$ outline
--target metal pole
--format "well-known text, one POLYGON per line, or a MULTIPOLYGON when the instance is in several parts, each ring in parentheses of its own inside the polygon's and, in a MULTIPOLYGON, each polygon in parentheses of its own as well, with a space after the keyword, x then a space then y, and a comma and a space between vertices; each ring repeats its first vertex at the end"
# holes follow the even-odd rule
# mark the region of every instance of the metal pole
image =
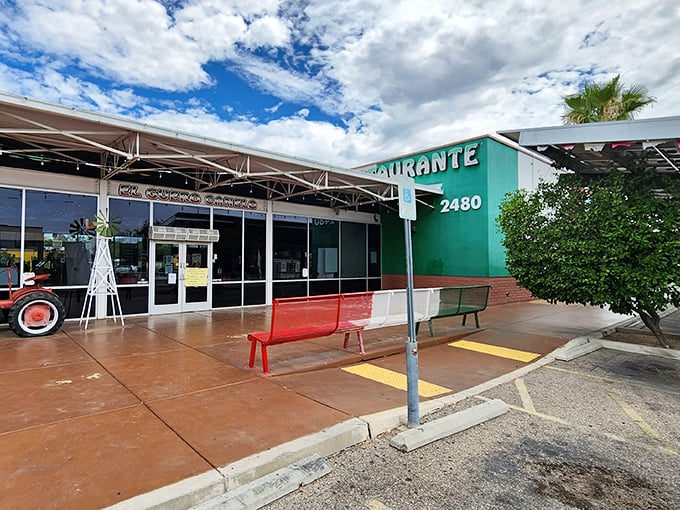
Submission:
POLYGON ((412 251, 411 220, 404 219, 405 235, 406 266, 407 280, 407 313, 408 335, 406 343, 407 396, 408 424, 409 428, 417 427, 420 423, 419 414, 418 367, 418 348, 415 328, 413 294, 413 264, 412 251))

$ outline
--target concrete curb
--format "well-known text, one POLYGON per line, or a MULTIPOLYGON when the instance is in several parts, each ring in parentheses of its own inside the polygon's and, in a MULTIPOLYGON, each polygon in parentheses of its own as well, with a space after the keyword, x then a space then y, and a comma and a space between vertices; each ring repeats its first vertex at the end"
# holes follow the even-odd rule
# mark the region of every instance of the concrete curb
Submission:
POLYGON ((260 508, 296 490, 300 487, 306 485, 331 472, 331 468, 324 458, 316 454, 283 468, 226 493, 218 497, 194 507, 193 510, 233 509, 252 510, 260 508))
MULTIPOLYGON (((257 491, 267 485, 250 484, 282 469, 290 468, 297 462, 315 455, 325 457, 369 439, 368 426, 366 422, 358 418, 354 418, 320 431, 251 456, 223 467, 215 471, 210 471, 123 501, 107 508, 107 510, 185 510, 235 491, 244 486, 249 487, 241 489, 240 495, 241 501, 249 501, 256 496, 245 494, 249 491, 257 491)), ((233 508, 247 508, 237 506, 233 508)))
POLYGON ((225 492, 224 478, 215 470, 203 473, 137 496, 108 507, 104 510, 137 510, 141 509, 156 510, 177 510, 190 508, 199 503, 216 497, 225 492))
MULTIPOLYGON (((614 329, 633 330, 638 329, 633 325, 642 325, 645 329, 642 331, 647 331, 641 318, 637 315, 629 319, 621 322, 617 324, 613 327, 614 329)), ((662 320, 666 317, 676 312, 678 308, 671 306, 661 312, 659 312, 659 316, 662 320)), ((651 331, 648 333, 651 335, 651 331)))
POLYGON ((358 418, 354 418, 323 430, 245 458, 218 469, 224 478, 226 491, 230 491, 314 454, 327 456, 340 451, 369 439, 368 427, 365 421, 358 418))
POLYGON ((680 360, 680 351, 671 349, 666 349, 662 347, 654 347, 607 340, 602 339, 597 341, 604 348, 626 352, 639 354, 656 356, 679 360, 680 360))
POLYGON ((599 337, 592 337, 587 336, 577 338, 570 341, 568 343, 552 352, 550 356, 559 361, 571 361, 577 358, 590 353, 602 347, 599 337))
POLYGON ((390 441, 390 445, 404 452, 409 452, 418 448, 472 427, 499 416, 507 412, 509 408, 507 404, 501 400, 495 399, 424 424, 397 434, 390 441))

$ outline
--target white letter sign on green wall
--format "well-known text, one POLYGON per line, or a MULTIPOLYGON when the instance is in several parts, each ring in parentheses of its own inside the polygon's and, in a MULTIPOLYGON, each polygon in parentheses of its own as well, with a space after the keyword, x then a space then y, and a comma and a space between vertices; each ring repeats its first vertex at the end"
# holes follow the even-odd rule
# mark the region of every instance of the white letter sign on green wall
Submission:
MULTIPOLYGON (((498 214, 498 205, 506 191, 517 189, 517 151, 487 137, 455 145, 437 148, 379 164, 374 167, 376 173, 386 173, 396 179, 402 174, 414 178, 417 184, 442 184, 443 194, 426 199, 432 207, 418 207, 418 219, 414 223, 413 252, 415 274, 451 276, 505 276, 504 255, 496 246, 499 242, 495 218, 498 214)), ((406 270, 398 257, 386 256, 403 250, 402 222, 398 215, 386 209, 382 214, 383 243, 384 247, 383 270, 385 274, 402 274, 406 270)))
POLYGON ((379 164, 372 168, 367 170, 367 172, 396 179, 401 175, 413 178, 446 171, 447 169, 457 170, 463 167, 474 167, 480 164, 477 155, 480 144, 476 142, 461 146, 439 149, 411 157, 402 158, 379 164))

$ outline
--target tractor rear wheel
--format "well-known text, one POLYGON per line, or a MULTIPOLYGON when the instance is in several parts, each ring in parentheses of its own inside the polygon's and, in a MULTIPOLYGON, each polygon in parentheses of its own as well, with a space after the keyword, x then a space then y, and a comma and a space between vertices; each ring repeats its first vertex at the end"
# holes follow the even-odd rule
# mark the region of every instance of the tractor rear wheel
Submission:
POLYGON ((38 291, 27 294, 17 300, 9 310, 8 321, 10 327, 15 334, 21 337, 29 337, 51 335, 60 329, 65 319, 65 309, 58 297, 51 293, 38 291))

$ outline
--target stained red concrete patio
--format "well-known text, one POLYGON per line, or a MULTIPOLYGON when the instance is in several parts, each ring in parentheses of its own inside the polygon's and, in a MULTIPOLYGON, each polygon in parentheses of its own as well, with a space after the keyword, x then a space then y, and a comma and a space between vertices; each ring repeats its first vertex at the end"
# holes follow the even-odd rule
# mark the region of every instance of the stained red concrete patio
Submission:
MULTIPOLYGON (((405 326, 365 331, 366 355, 360 355, 354 336, 347 351, 342 348, 343 335, 273 346, 269 351, 271 375, 262 374, 259 353, 254 370, 247 368, 249 349, 247 333, 267 329, 269 315, 267 306, 177 315, 127 318, 123 327, 110 321, 91 321, 86 332, 77 322, 67 322, 58 335, 20 340, 4 325, 0 327, 0 502, 1 508, 101 508, 231 463, 352 418, 406 405, 406 392, 344 371, 341 367, 363 362, 404 374, 405 326)), ((447 343, 463 339, 545 355, 569 340, 619 322, 626 318, 594 307, 554 305, 536 301, 491 307, 480 314, 481 329, 460 326, 460 317, 435 320, 436 338, 430 338, 427 326, 419 331, 419 378, 455 392, 471 387, 518 368, 526 363, 451 347, 447 343)))

